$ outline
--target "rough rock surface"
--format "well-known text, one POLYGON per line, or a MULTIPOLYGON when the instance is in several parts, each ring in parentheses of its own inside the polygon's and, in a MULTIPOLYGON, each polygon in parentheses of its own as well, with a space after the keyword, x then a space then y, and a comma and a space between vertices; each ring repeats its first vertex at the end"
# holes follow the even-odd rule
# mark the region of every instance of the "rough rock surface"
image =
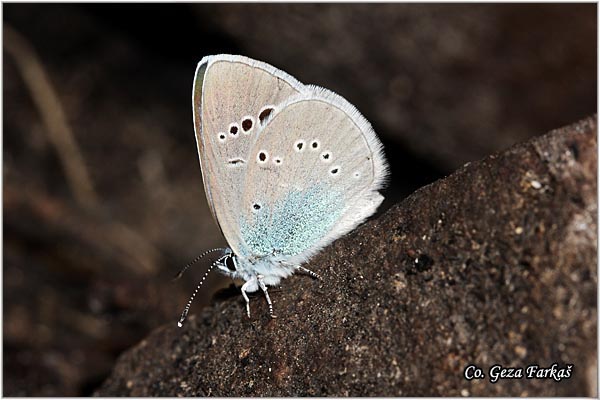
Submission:
MULTIPOLYGON (((98 208, 84 210, 76 200, 63 165, 71 157, 50 141, 50 128, 37 100, 47 99, 23 79, 26 69, 14 58, 14 42, 4 33, 3 94, 3 363, 3 395, 11 397, 89 396, 106 380, 119 355, 177 316, 204 270, 198 265, 173 285, 170 280, 177 270, 205 250, 225 244, 206 202, 196 149, 189 98, 195 66, 203 55, 222 53, 242 54, 268 62, 306 82, 322 85, 346 97, 370 120, 390 157, 392 175, 382 213, 419 188, 449 174, 467 161, 473 161, 590 114, 597 110, 597 5, 593 4, 247 4, 144 4, 6 3, 2 6, 4 29, 12 28, 30 43, 55 91, 100 200, 98 208)), ((214 274, 197 297, 193 313, 209 303, 216 289, 230 285, 229 279, 214 274)), ((284 283, 284 291, 295 285, 310 285, 303 276, 284 283)), ((45 115, 60 115, 55 109, 45 115)))
POLYGON ((278 319, 270 321, 264 299, 258 295, 251 300, 252 319, 246 319, 242 297, 231 289, 179 330, 174 322, 160 328, 121 357, 112 375, 95 394, 106 396, 157 396, 204 395, 227 396, 297 396, 496 395, 595 396, 596 338, 597 127, 595 119, 589 118, 477 162, 465 165, 450 176, 421 189, 377 219, 365 224, 317 256, 308 266, 322 275, 322 282, 299 275, 288 279, 272 294, 278 319), (503 380, 493 385, 487 377, 491 365, 525 367, 533 363, 543 366, 573 364, 572 377, 558 382, 541 379, 503 380), (471 363, 483 368, 486 379, 466 381, 462 371, 471 363))

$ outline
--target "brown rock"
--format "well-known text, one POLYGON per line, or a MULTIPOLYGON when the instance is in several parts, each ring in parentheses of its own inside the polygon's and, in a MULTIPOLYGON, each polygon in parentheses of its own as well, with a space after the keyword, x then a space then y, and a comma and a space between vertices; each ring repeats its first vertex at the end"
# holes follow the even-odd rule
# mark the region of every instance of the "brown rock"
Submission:
POLYGON ((124 355, 97 394, 105 396, 185 396, 202 395, 231 396, 383 396, 496 395, 595 396, 596 342, 597 124, 592 117, 465 166, 447 178, 422 188, 376 220, 370 221, 317 256, 308 266, 324 276, 321 282, 300 275, 283 281, 282 290, 271 292, 279 319, 270 320, 263 297, 252 298, 253 319, 247 320, 241 295, 217 302, 179 330, 174 322, 155 331, 144 341, 124 355), (558 383, 542 379, 504 380, 492 385, 488 378, 489 368, 496 363, 508 367, 525 367, 533 363, 543 366, 574 364, 571 377, 558 383), (462 371, 471 363, 483 368, 486 379, 466 381, 462 371))

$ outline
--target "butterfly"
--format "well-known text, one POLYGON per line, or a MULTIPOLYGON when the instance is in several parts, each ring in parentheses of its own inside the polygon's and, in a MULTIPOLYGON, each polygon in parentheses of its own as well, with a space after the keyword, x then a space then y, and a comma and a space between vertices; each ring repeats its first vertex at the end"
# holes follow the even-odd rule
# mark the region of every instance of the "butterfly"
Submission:
POLYGON ((228 249, 217 249, 222 254, 210 267, 187 304, 179 322, 180 327, 188 314, 191 302, 213 266, 227 276, 244 281, 241 292, 246 302, 246 311, 250 317, 250 304, 247 293, 262 290, 268 303, 270 316, 275 318, 268 288, 299 271, 318 277, 315 273, 301 266, 330 243, 349 232, 375 212, 384 198, 379 192, 384 186, 388 173, 382 145, 369 123, 351 103, 331 91, 317 86, 303 84, 288 74, 268 64, 242 56, 224 54, 204 57, 197 66, 193 87, 193 118, 200 163, 206 196, 212 213, 229 245, 228 249))

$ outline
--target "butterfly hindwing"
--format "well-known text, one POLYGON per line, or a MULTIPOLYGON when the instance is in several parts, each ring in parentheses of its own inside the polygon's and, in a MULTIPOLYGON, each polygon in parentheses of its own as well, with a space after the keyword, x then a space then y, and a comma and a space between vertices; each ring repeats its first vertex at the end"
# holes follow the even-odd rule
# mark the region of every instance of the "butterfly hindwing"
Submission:
POLYGON ((239 207, 239 224, 242 243, 238 246, 242 257, 268 257, 290 263, 301 263, 332 241, 351 230, 374 212, 384 198, 377 191, 381 188, 387 172, 381 144, 369 124, 353 106, 340 96, 322 88, 308 87, 310 91, 292 97, 280 106, 260 132, 248 156, 248 166, 245 179, 246 183, 239 207))

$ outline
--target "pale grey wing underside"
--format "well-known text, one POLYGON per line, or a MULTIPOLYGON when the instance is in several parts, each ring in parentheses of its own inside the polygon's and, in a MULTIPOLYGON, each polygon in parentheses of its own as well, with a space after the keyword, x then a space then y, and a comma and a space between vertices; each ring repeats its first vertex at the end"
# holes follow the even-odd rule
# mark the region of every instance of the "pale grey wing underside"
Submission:
POLYGON ((307 88, 291 76, 267 64, 240 56, 221 55, 206 57, 199 63, 194 81, 193 96, 193 111, 196 136, 205 190, 210 208, 226 239, 235 253, 239 252, 239 226, 237 222, 238 209, 245 175, 251 157, 249 153, 255 142, 262 122, 265 123, 269 115, 277 111, 277 105, 283 102, 291 96, 301 92, 307 88))
POLYGON ((326 245, 351 230, 375 212, 383 198, 378 192, 388 172, 381 145, 370 125, 354 107, 341 97, 325 89, 308 86, 310 91, 291 98, 280 106, 260 133, 249 154, 246 181, 239 211, 242 240, 240 256, 250 259, 268 258, 289 263, 302 263, 326 245))

